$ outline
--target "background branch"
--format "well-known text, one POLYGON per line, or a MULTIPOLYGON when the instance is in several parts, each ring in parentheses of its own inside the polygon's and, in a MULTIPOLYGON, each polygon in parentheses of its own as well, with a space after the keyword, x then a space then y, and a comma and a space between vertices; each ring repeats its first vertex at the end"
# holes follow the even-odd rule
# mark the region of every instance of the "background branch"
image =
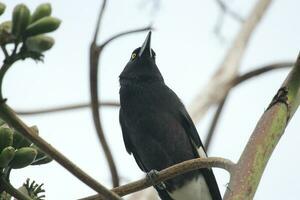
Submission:
POLYGON ((232 88, 243 82, 252 78, 277 69, 288 68, 293 66, 294 62, 288 61, 286 62, 282 62, 274 63, 264 66, 257 68, 259 69, 252 70, 235 78, 232 84, 232 87, 225 96, 224 98, 219 104, 214 116, 208 132, 207 137, 204 144, 207 151, 209 150, 210 144, 215 132, 216 127, 220 118, 220 116, 227 98, 232 88))
MULTIPOLYGON (((15 112, 19 115, 30 115, 43 114, 59 112, 75 110, 84 109, 82 108, 87 108, 91 107, 91 104, 89 103, 75 103, 77 104, 72 104, 68 105, 58 106, 46 108, 28 110, 18 109, 15 112)), ((117 102, 112 102, 108 101, 106 102, 99 102, 99 106, 106 107, 118 108, 119 107, 119 103, 117 102)))
POLYGON ((120 33, 113 36, 104 42, 100 45, 97 45, 97 37, 100 29, 100 25, 106 5, 106 1, 104 1, 100 10, 95 31, 94 38, 90 46, 90 84, 91 106, 93 119, 97 134, 99 139, 109 166, 112 178, 113 187, 117 187, 119 184, 119 178, 116 166, 110 149, 106 140, 104 132, 102 127, 99 106, 99 101, 101 104, 100 97, 100 93, 98 89, 99 77, 98 79, 100 69, 99 65, 99 61, 103 48, 113 40, 129 34, 141 32, 151 29, 150 26, 138 29, 126 31, 120 33))
POLYGON ((216 23, 214 30, 214 32, 217 36, 221 38, 221 34, 220 34, 222 27, 224 23, 224 19, 227 14, 229 16, 238 22, 244 22, 244 19, 236 12, 230 9, 223 1, 219 0, 215 0, 216 3, 220 9, 219 16, 216 23))
POLYGON ((190 106, 191 115, 194 121, 197 122, 199 121, 210 107, 220 102, 228 92, 231 87, 232 80, 236 78, 239 66, 247 46, 249 40, 255 28, 262 18, 265 12, 272 1, 270 0, 259 0, 254 7, 252 11, 248 17, 242 25, 242 26, 226 56, 213 76, 201 92, 196 97, 190 106))
POLYGON ((230 190, 227 190, 224 197, 224 200, 253 199, 264 170, 271 155, 284 132, 289 121, 298 107, 300 102, 300 56, 298 56, 297 62, 285 81, 262 116, 252 134, 232 174, 229 185, 230 190))
MULTIPOLYGON (((154 181, 154 184, 156 184, 174 177, 187 172, 198 169, 205 168, 209 168, 214 167, 223 169, 229 172, 230 174, 233 171, 235 164, 231 161, 227 159, 223 158, 211 157, 207 157, 209 158, 200 158, 188 160, 169 167, 165 169, 160 171, 154 181)), ((141 190, 146 188, 152 186, 152 183, 146 178, 144 178, 137 181, 132 182, 128 184, 114 188, 111 190, 121 196, 122 196, 141 190)), ((100 199, 98 195, 88 197, 80 199, 82 200, 93 200, 100 199)))

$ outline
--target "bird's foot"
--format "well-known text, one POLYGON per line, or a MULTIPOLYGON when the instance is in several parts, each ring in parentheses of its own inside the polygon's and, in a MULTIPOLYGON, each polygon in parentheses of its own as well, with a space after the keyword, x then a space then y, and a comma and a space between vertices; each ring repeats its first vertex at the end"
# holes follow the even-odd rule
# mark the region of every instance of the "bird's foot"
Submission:
POLYGON ((155 181, 159 175, 159 172, 156 170, 152 170, 148 172, 146 176, 146 178, 153 184, 151 185, 155 185, 158 189, 163 190, 167 189, 166 188, 165 184, 163 182, 157 183, 155 183, 155 181))

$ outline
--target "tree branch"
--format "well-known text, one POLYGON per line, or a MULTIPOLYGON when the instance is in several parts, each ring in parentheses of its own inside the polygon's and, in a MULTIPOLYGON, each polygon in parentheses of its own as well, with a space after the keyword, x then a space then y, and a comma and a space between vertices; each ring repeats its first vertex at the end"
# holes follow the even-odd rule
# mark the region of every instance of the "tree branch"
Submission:
POLYGON ((196 96, 190 107, 191 115, 195 122, 199 121, 210 107, 220 102, 228 92, 232 85, 232 81, 237 77, 238 73, 238 69, 242 58, 246 49, 249 40, 255 28, 262 18, 267 9, 271 2, 271 0, 259 0, 253 9, 249 16, 243 24, 232 45, 223 61, 220 65, 218 69, 210 80, 204 88, 204 90, 196 96))
POLYGON ((44 140, 40 136, 36 135, 32 129, 28 127, 25 123, 21 121, 15 113, 5 102, 1 102, 0 107, 0 115, 2 119, 12 127, 23 135, 30 140, 42 150, 60 164, 77 178, 90 187, 100 194, 108 199, 117 200, 121 199, 115 194, 107 189, 99 183, 94 179, 88 175, 73 163, 69 160, 62 154, 44 140))
POLYGON ((236 12, 235 12, 228 7, 223 1, 219 0, 215 0, 216 4, 217 4, 221 11, 219 12, 219 16, 216 23, 214 30, 214 33, 221 38, 221 34, 220 33, 224 22, 224 18, 227 13, 231 18, 232 18, 238 22, 244 22, 244 19, 236 12))
POLYGON ((96 26, 94 37, 92 42, 90 46, 90 57, 89 61, 90 71, 89 77, 90 75, 90 87, 91 103, 91 107, 93 119, 96 131, 102 147, 109 166, 110 171, 111 173, 113 186, 115 187, 119 185, 119 178, 116 166, 111 152, 106 140, 103 130, 101 122, 99 107, 99 102, 101 103, 99 99, 98 83, 99 59, 102 49, 97 46, 97 36, 100 28, 100 24, 106 7, 106 0, 104 0, 102 6, 100 10, 99 15, 96 26))
POLYGON ((287 125, 300 103, 300 56, 298 56, 297 62, 280 88, 267 109, 262 116, 252 134, 239 160, 230 180, 229 186, 230 190, 227 190, 223 199, 226 200, 253 199, 262 175, 269 159, 272 153, 284 132, 287 125))
MULTIPOLYGON (((92 105, 89 103, 76 103, 78 104, 73 104, 61 106, 52 107, 48 108, 41 109, 25 110, 19 109, 15 111, 18 115, 30 115, 43 114, 59 112, 66 111, 77 110, 85 108, 88 108, 92 105)), ((107 101, 109 102, 99 102, 99 106, 106 107, 118 108, 119 107, 119 103, 117 102, 113 102, 107 101)))
MULTIPOLYGON (((210 157, 206 158, 200 158, 188 160, 172 166, 160 171, 154 181, 154 185, 174 177, 187 172, 203 168, 209 168, 214 167, 223 169, 229 172, 231 174, 235 167, 235 164, 231 161, 227 159, 214 157, 210 157)), ((132 182, 128 184, 114 188, 110 191, 112 191, 121 196, 122 196, 145 189, 146 188, 152 186, 152 183, 146 178, 144 178, 137 181, 132 182)), ((101 199, 98 195, 94 195, 89 197, 83 198, 80 200, 92 200, 101 199)))
POLYGON ((232 87, 225 96, 223 100, 219 104, 215 114, 208 132, 207 137, 205 143, 205 147, 207 151, 208 151, 210 143, 215 132, 215 129, 217 125, 226 100, 231 89, 241 83, 254 77, 261 75, 265 73, 273 70, 291 67, 293 66, 294 62, 279 62, 277 63, 273 63, 248 72, 235 78, 232 84, 232 87))
POLYGON ((282 62, 274 63, 261 67, 258 68, 254 70, 248 72, 242 75, 238 76, 233 80, 232 85, 235 86, 249 79, 257 76, 270 71, 278 69, 287 68, 291 67, 296 63, 289 61, 285 61, 287 62, 282 62))
POLYGON ((209 151, 209 148, 213 137, 215 132, 216 127, 218 123, 219 119, 221 115, 221 113, 225 104, 228 94, 227 94, 222 101, 218 106, 217 110, 216 111, 213 119, 208 132, 207 137, 205 141, 205 144, 204 145, 207 152, 209 151))
POLYGON ((110 38, 100 45, 97 45, 97 37, 100 27, 100 25, 106 5, 106 1, 104 1, 100 10, 99 16, 98 18, 94 36, 93 40, 90 46, 90 86, 91 104, 93 119, 97 134, 99 139, 108 163, 111 173, 113 186, 116 187, 119 185, 119 178, 116 166, 111 152, 106 140, 103 130, 101 122, 100 112, 99 108, 100 96, 98 88, 99 78, 98 80, 99 72, 99 60, 103 49, 107 45, 112 41, 125 35, 145 31, 151 29, 151 27, 147 27, 128 31, 123 32, 115 35, 110 38))
POLYGON ((103 2, 100 8, 99 14, 98 16, 95 30, 94 35, 93 41, 96 42, 97 40, 97 39, 99 32, 103 16, 106 8, 107 0, 103 0, 103 2))
POLYGON ((123 36, 125 36, 129 34, 142 32, 152 30, 152 26, 151 25, 141 28, 125 31, 117 34, 111 37, 102 43, 99 47, 101 49, 102 49, 107 45, 114 40, 119 38, 123 36))

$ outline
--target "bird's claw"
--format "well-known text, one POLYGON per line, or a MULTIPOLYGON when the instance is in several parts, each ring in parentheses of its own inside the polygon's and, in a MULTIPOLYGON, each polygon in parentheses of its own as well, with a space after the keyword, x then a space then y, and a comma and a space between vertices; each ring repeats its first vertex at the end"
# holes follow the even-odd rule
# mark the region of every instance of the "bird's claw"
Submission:
POLYGON ((146 176, 146 178, 153 184, 151 185, 155 185, 158 189, 163 190, 167 189, 166 188, 165 184, 163 182, 157 183, 155 183, 155 181, 157 178, 159 174, 160 173, 156 170, 154 169, 150 171, 149 171, 146 176))

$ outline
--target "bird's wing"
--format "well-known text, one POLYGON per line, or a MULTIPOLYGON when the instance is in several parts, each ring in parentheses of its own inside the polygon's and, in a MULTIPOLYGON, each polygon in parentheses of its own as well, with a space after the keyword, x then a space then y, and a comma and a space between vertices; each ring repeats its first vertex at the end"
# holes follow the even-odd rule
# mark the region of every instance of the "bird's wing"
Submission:
MULTIPOLYGON (((205 155, 204 155, 206 158, 206 154, 204 146, 203 146, 195 126, 185 108, 183 107, 180 112, 181 112, 181 115, 184 128, 189 137, 190 137, 192 144, 196 145, 196 150, 195 148, 194 153, 200 157, 204 157, 199 152, 200 149, 205 155)), ((206 182, 210 191, 213 200, 221 200, 222 198, 214 175, 212 169, 208 168, 203 168, 205 169, 200 169, 201 174, 203 175, 206 182)))
MULTIPOLYGON (((130 154, 132 153, 140 169, 145 172, 149 172, 151 169, 150 170, 146 168, 139 157, 139 156, 135 150, 134 146, 132 145, 127 133, 128 127, 126 127, 126 124, 125 119, 122 113, 122 109, 120 109, 119 118, 120 123, 122 131, 125 147, 128 153, 130 154)), ((159 189, 157 186, 154 186, 157 191, 159 195, 162 200, 173 200, 169 195, 166 190, 159 189)))
MULTIPOLYGON (((195 146, 194 151, 195 157, 203 157, 203 155, 199 155, 199 148, 202 152, 203 151, 205 158, 206 156, 206 152, 204 147, 199 136, 196 128, 191 118, 183 105, 180 100, 174 92, 170 89, 169 88, 170 93, 169 94, 173 97, 172 99, 177 102, 175 107, 173 107, 173 112, 175 111, 174 115, 178 117, 184 128, 186 133, 190 139, 191 141, 192 146, 195 146)), ((212 169, 208 168, 204 168, 199 170, 203 176, 209 188, 213 200, 221 200, 222 198, 214 175, 212 169)))
POLYGON ((124 118, 122 109, 120 109, 119 116, 119 121, 121 126, 123 137, 124 142, 126 150, 130 155, 132 153, 136 161, 136 162, 141 170, 145 172, 147 172, 150 170, 147 170, 145 166, 143 164, 141 160, 136 152, 136 151, 130 140, 129 135, 127 132, 128 128, 126 125, 125 118, 124 118))

